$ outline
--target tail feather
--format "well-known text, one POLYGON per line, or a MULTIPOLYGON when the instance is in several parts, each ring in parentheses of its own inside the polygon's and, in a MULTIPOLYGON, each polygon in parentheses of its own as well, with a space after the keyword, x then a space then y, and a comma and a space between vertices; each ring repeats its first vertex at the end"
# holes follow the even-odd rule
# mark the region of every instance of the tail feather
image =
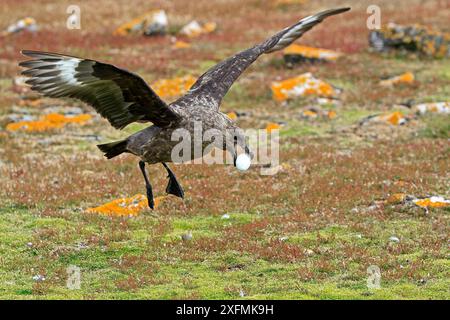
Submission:
POLYGON ((119 155, 125 152, 127 152, 127 140, 119 140, 121 141, 117 141, 109 143, 97 145, 97 146, 104 154, 108 159, 110 159, 119 155))

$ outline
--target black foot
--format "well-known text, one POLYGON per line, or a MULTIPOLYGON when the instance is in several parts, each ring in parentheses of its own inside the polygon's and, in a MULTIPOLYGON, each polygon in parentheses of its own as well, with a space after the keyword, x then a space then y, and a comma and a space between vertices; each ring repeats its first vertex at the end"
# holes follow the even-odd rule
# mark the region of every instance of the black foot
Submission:
POLYGON ((165 164, 167 163, 162 163, 163 165, 166 169, 168 173, 168 175, 169 181, 166 189, 166 193, 174 195, 183 199, 184 197, 184 192, 181 186, 177 180, 176 177, 169 167, 165 164))
POLYGON ((153 194, 152 187, 147 176, 147 174, 145 168, 145 163, 144 161, 140 161, 139 164, 140 169, 144 177, 145 182, 146 186, 146 193, 148 202, 148 206, 152 209, 154 209, 154 199, 153 194))

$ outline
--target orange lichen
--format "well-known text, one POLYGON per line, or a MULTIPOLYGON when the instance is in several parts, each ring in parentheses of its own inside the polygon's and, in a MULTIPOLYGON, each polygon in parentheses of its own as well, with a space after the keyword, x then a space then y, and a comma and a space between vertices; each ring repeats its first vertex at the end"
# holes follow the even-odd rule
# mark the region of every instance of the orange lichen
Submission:
POLYGON ((311 119, 315 119, 319 117, 327 119, 333 119, 337 117, 337 113, 335 111, 331 110, 330 111, 317 109, 309 109, 301 111, 301 114, 300 114, 302 118, 311 119))
POLYGON ((314 111, 310 110, 305 110, 302 112, 302 116, 308 118, 316 118, 318 115, 318 113, 314 111))
POLYGON ((187 74, 187 76, 170 79, 162 79, 154 82, 151 86, 158 95, 162 97, 171 97, 180 95, 186 93, 195 82, 197 80, 192 76, 187 74))
POLYGON ((401 125, 406 123, 406 119, 401 112, 397 111, 391 113, 379 115, 372 118, 369 118, 368 121, 373 122, 381 122, 388 123, 394 125, 401 125))
POLYGON ((236 120, 238 117, 238 115, 234 112, 231 112, 227 113, 227 116, 232 120, 236 120))
POLYGON ((132 33, 141 32, 146 28, 153 23, 167 24, 165 11, 161 10, 152 10, 138 17, 133 19, 117 28, 113 33, 113 35, 118 35, 123 36, 132 33))
POLYGON ((399 125, 404 123, 405 119, 402 113, 397 111, 390 114, 384 115, 386 116, 381 116, 381 120, 387 121, 388 122, 393 125, 399 125))
POLYGON ((380 85, 385 86, 391 86, 399 84, 410 84, 414 83, 415 79, 415 77, 413 73, 411 72, 406 72, 406 73, 384 80, 380 81, 380 85))
POLYGON ((203 32, 206 33, 210 33, 215 31, 217 27, 217 24, 214 22, 208 22, 203 25, 203 32))
POLYGON ((38 107, 42 105, 43 103, 42 99, 23 99, 19 101, 19 105, 21 106, 34 107, 38 107))
MULTIPOLYGON (((113 216, 135 216, 139 214, 144 210, 148 208, 148 202, 146 196, 138 194, 129 198, 123 198, 117 199, 97 207, 89 208, 86 211, 89 213, 94 213, 113 216)), ((154 199, 155 205, 156 209, 165 197, 161 196, 154 199)))
POLYGON ((396 182, 395 180, 393 184, 397 186, 402 187, 406 186, 408 183, 405 181, 401 180, 397 180, 396 182))
POLYGON ((423 208, 435 208, 450 207, 450 200, 447 200, 442 197, 432 196, 434 197, 413 200, 413 203, 423 208))
POLYGON ((333 119, 337 117, 337 113, 336 112, 331 110, 332 111, 328 111, 327 114, 327 115, 329 119, 333 119))
POLYGON ((18 131, 20 130, 32 132, 35 131, 39 132, 62 128, 64 125, 60 123, 53 123, 49 121, 41 121, 37 120, 39 121, 22 121, 14 123, 11 123, 6 126, 6 130, 11 131, 18 131))
POLYGON ((306 58, 313 59, 318 59, 330 61, 336 61, 341 55, 340 53, 330 50, 323 49, 293 44, 283 50, 284 55, 299 55, 306 58))
POLYGON ((198 22, 194 20, 195 21, 192 21, 186 25, 181 29, 180 33, 187 36, 191 38, 199 36, 203 34, 205 34, 210 33, 215 31, 218 25, 214 22, 208 22, 202 25, 198 22))
POLYGON ((407 195, 403 193, 397 193, 393 194, 386 199, 386 202, 390 204, 396 204, 401 203, 406 200, 407 195))
POLYGON ((290 98, 301 96, 305 96, 314 95, 328 97, 334 96, 339 92, 329 84, 321 80, 317 79, 310 73, 306 73, 299 76, 282 81, 278 82, 273 82, 271 86, 272 91, 274 99, 280 101, 284 101, 290 98))
POLYGON ((178 40, 173 44, 172 48, 175 49, 181 49, 190 48, 191 46, 191 44, 187 42, 178 40))
POLYGON ((16 131, 21 130, 31 132, 35 131, 39 132, 44 131, 55 129, 59 129, 63 127, 69 123, 75 123, 81 125, 83 125, 93 117, 88 114, 82 114, 75 116, 67 116, 60 114, 53 113, 42 116, 39 120, 35 121, 22 121, 8 124, 6 127, 6 130, 11 131, 16 131))
POLYGON ((265 128, 268 133, 272 132, 272 130, 278 130, 280 129, 280 125, 276 123, 268 123, 265 128))

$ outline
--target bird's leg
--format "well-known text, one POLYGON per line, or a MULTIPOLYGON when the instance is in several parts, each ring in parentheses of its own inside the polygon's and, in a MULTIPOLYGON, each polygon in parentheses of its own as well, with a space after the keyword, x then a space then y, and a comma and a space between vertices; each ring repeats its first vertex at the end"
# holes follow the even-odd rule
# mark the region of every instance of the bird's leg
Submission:
POLYGON ((176 196, 182 198, 184 198, 184 192, 181 186, 177 180, 175 175, 167 165, 166 163, 162 162, 163 165, 167 171, 169 180, 166 190, 166 193, 175 195, 176 196))
POLYGON ((230 151, 233 157, 233 165, 236 167, 237 153, 237 139, 235 138, 234 140, 233 147, 230 151))
POLYGON ((142 173, 143 174, 146 186, 146 191, 148 203, 148 206, 152 209, 154 209, 154 201, 152 187, 147 176, 147 173, 145 167, 145 162, 143 161, 139 161, 139 166, 142 173))

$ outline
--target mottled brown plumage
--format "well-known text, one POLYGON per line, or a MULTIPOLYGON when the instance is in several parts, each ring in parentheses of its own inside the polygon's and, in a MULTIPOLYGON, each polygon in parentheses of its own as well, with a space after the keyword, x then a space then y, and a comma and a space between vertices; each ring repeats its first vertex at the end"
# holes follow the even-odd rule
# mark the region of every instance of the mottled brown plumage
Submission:
MULTIPOLYGON (((233 83, 261 54, 273 52, 284 48, 314 26, 323 21, 326 17, 347 11, 351 8, 341 8, 328 10, 303 19, 252 48, 243 51, 219 63, 202 75, 185 95, 169 105, 162 101, 148 85, 137 75, 111 65, 92 60, 52 53, 25 50, 21 52, 33 59, 19 63, 27 69, 21 73, 31 78, 27 81, 32 89, 50 97, 66 97, 79 99, 89 104, 116 128, 120 129, 133 122, 152 122, 153 126, 148 127, 120 141, 98 145, 108 159, 125 152, 131 153, 141 158, 140 166, 145 178, 150 207, 154 207, 152 190, 145 171, 145 164, 163 163, 169 175, 169 183, 166 192, 182 197, 184 194, 174 175, 165 163, 172 162, 171 154, 173 147, 180 142, 171 140, 172 134, 175 129, 185 129, 193 135, 195 121, 201 123, 202 130, 214 129, 221 132, 225 143, 216 146, 232 153, 233 157, 237 156, 236 145, 249 152, 240 129, 224 114, 219 111, 221 101, 233 83)), ((210 143, 202 143, 204 148, 210 143)), ((192 152, 192 160, 196 153, 192 152)))

